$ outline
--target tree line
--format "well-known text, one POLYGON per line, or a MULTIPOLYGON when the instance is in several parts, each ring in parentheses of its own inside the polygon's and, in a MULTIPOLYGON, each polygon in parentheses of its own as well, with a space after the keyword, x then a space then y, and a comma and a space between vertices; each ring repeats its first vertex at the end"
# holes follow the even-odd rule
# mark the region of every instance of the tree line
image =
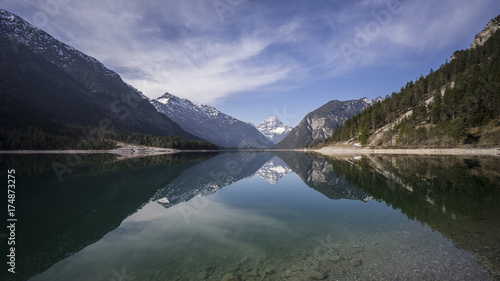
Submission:
POLYGON ((22 128, 9 129, 5 127, 0 127, 0 150, 41 150, 46 149, 57 150, 61 149, 98 150, 103 150, 112 149, 116 147, 115 141, 138 145, 189 150, 218 150, 217 146, 207 141, 201 140, 192 140, 173 135, 169 136, 157 136, 135 132, 119 131, 111 131, 91 136, 84 132, 97 131, 98 129, 90 127, 68 126, 66 130, 57 130, 51 131, 45 128, 34 126, 29 126, 22 128))

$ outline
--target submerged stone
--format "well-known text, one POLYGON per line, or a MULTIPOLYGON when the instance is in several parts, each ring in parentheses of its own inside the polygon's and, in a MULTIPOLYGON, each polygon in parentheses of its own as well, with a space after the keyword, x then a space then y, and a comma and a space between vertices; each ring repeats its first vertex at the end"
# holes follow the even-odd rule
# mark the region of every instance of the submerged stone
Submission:
POLYGON ((203 280, 207 278, 208 277, 208 273, 205 271, 201 271, 203 272, 198 273, 197 277, 199 280, 203 280))
POLYGON ((226 274, 222 277, 221 281, 240 281, 239 277, 233 274, 230 274, 228 273, 226 274))
POLYGON ((309 277, 313 280, 324 280, 327 276, 327 274, 319 272, 320 271, 312 271, 308 273, 309 277))
POLYGON ((342 257, 338 255, 333 255, 335 256, 329 256, 328 259, 333 262, 336 263, 342 260, 343 259, 342 257))
POLYGON ((354 259, 350 261, 350 264, 353 266, 360 266, 362 264, 361 260, 354 259))

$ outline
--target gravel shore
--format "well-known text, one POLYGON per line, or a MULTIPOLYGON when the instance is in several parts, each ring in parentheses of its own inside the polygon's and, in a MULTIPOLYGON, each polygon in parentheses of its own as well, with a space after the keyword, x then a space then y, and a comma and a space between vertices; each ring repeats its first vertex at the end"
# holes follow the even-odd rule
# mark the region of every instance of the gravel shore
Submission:
POLYGON ((0 150, 0 154, 105 154, 105 153, 118 155, 124 157, 134 157, 139 156, 152 155, 171 154, 181 152, 181 150, 164 148, 153 147, 133 145, 119 143, 119 147, 115 149, 105 150, 0 150))
POLYGON ((491 156, 500 157, 500 148, 461 148, 439 149, 428 149, 424 148, 420 149, 382 149, 360 148, 334 147, 325 147, 320 149, 312 151, 320 153, 326 155, 359 155, 382 154, 405 155, 450 155, 473 156, 491 156))

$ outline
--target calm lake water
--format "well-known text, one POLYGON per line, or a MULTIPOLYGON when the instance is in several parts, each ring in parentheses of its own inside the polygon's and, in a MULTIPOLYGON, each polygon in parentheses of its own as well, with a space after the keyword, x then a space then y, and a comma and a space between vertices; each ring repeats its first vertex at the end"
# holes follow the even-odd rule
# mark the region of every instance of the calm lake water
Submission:
MULTIPOLYGON (((0 244, 5 268, 0 274, 0 280, 101 280, 105 281, 152 280, 500 280, 500 158, 375 156, 331 158, 310 154, 280 152, 274 153, 179 154, 120 160, 108 155, 89 156, 77 155, 0 155, 1 172, 6 179, 8 169, 16 169, 16 274, 7 273, 6 261, 8 229, 0 230, 0 244)), ((7 207, 7 193, 2 191, 2 206, 7 207)))

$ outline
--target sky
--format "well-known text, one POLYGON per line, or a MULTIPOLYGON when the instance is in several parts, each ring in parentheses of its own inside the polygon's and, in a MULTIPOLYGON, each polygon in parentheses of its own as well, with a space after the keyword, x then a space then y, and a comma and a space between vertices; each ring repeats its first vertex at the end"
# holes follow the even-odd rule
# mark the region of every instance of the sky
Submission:
POLYGON ((207 104, 238 119, 256 124, 273 115, 290 126, 296 126, 305 115, 331 100, 346 100, 383 97, 397 91, 408 82, 439 68, 456 50, 468 48, 477 33, 483 30, 489 20, 500 14, 500 0, 355 0, 351 1, 319 0, 132 0, 125 1, 95 0, 80 1, 72 0, 0 0, 0 7, 16 14, 60 40, 101 61, 104 65, 118 73, 124 80, 151 98, 157 98, 166 92, 198 103, 207 104))

